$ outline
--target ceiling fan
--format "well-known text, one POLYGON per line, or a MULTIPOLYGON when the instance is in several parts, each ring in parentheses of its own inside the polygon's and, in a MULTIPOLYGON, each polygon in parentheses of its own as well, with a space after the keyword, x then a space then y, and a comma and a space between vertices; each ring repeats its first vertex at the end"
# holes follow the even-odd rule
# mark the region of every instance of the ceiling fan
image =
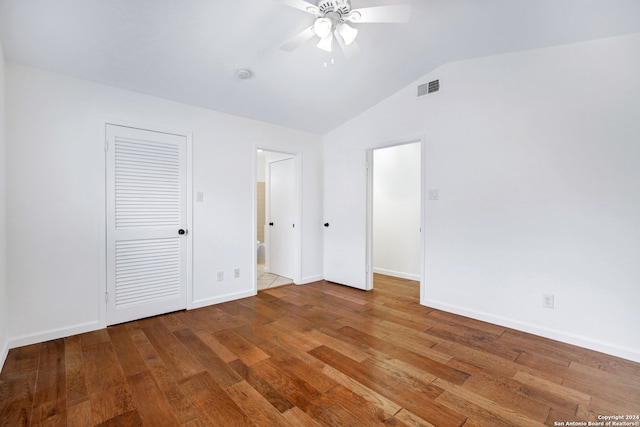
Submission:
POLYGON ((347 56, 358 52, 358 47, 355 41, 359 30, 349 24, 372 23, 405 23, 409 21, 410 15, 410 5, 402 4, 352 9, 349 0, 319 0, 317 6, 304 0, 276 0, 283 4, 308 13, 316 17, 312 26, 304 30, 283 44, 280 49, 289 52, 293 51, 312 38, 319 37, 317 47, 327 52, 331 52, 334 38, 347 56))

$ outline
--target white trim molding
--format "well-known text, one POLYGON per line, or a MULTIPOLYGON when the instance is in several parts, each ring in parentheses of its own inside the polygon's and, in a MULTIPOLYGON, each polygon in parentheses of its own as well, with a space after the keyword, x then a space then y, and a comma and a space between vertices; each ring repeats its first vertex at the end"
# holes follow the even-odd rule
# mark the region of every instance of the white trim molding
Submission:
POLYGON ((421 276, 418 274, 413 274, 380 268, 373 267, 373 272, 379 274, 395 277, 405 279, 417 281, 421 281, 421 276))
POLYGON ((298 281, 295 282, 296 285, 303 285, 312 283, 324 280, 324 276, 322 275, 314 275, 316 276, 311 276, 303 277, 298 281))
POLYGON ((2 347, 0 350, 0 372, 4 366, 4 364, 8 355, 9 349, 9 341, 5 341, 7 342, 4 342, 2 347))
POLYGON ((253 290, 239 292, 235 293, 231 293, 215 297, 196 300, 192 301, 192 307, 189 308, 189 310, 194 309, 201 308, 213 305, 231 301, 249 297, 257 295, 257 291, 253 290))
POLYGON ((440 302, 435 300, 423 299, 420 304, 428 307, 486 322, 528 333, 553 340, 618 357, 626 359, 635 362, 640 363, 640 350, 629 347, 624 347, 614 344, 593 339, 583 336, 564 332, 554 329, 541 327, 536 325, 486 313, 440 302))
POLYGON ((14 348, 48 341, 67 337, 97 330, 103 329, 100 320, 95 320, 97 321, 88 322, 71 326, 53 329, 46 331, 11 338, 9 341, 9 348, 14 348))

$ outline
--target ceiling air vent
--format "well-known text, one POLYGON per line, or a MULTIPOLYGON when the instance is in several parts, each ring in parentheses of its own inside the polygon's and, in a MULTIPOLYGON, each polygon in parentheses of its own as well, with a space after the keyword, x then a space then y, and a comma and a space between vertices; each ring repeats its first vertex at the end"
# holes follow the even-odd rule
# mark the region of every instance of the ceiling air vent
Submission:
POLYGON ((435 80, 428 83, 423 84, 418 86, 418 91, 417 96, 419 97, 437 92, 439 91, 439 80, 435 80))

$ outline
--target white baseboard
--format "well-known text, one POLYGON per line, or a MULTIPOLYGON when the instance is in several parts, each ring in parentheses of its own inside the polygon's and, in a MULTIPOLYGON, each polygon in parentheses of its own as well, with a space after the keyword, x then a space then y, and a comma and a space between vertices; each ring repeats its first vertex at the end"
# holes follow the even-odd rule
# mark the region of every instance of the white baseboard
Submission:
POLYGON ((372 272, 379 274, 395 277, 411 280, 418 281, 420 281, 420 275, 413 274, 409 273, 401 272, 374 267, 372 272))
POLYGON ((6 341, 2 344, 2 348, 0 350, 0 372, 4 366, 4 364, 8 355, 9 347, 9 343, 10 342, 6 341))
POLYGON ((42 332, 14 337, 9 340, 9 348, 13 348, 49 341, 74 335, 94 331, 106 327, 97 321, 80 324, 68 327, 58 328, 42 332))
MULTIPOLYGON (((3 347, 0 354, 0 361, 4 364, 9 349, 48 341, 97 330, 106 327, 98 321, 93 322, 89 322, 68 327, 54 329, 47 331, 10 338, 8 342, 3 347)), ((224 295, 219 297, 194 301, 189 309, 193 309, 230 301, 247 297, 254 296, 255 292, 253 290, 224 295)))
POLYGON ((297 285, 302 285, 311 283, 321 281, 324 279, 324 275, 317 275, 315 276, 308 276, 300 279, 300 281, 295 283, 297 285))
POLYGON ((249 297, 256 295, 256 291, 252 290, 228 294, 211 298, 207 298, 198 300, 194 300, 188 309, 195 309, 226 302, 249 297))
POLYGON ((632 348, 597 340, 587 337, 569 333, 554 329, 550 329, 533 324, 499 316, 484 312, 469 309, 433 300, 427 298, 421 301, 422 305, 459 315, 494 324, 573 345, 596 351, 640 363, 640 350, 632 348))

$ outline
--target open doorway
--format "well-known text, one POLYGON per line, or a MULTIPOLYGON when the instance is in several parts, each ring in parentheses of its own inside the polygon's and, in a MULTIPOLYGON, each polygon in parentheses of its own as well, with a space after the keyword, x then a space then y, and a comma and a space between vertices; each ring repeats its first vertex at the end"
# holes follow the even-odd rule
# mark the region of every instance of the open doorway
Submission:
POLYGON ((256 155, 257 163, 256 216, 257 238, 256 269, 257 291, 293 283, 296 269, 295 250, 297 237, 295 228, 297 220, 296 173, 296 160, 295 155, 258 149, 256 155))
MULTIPOLYGON (((419 207, 417 224, 411 225, 419 237, 420 246, 415 250, 419 261, 419 293, 424 283, 424 261, 425 247, 424 231, 425 169, 425 144, 423 139, 412 139, 401 143, 391 144, 364 150, 353 150, 331 153, 325 157, 324 204, 324 280, 363 290, 370 290, 374 288, 373 237, 373 203, 375 187, 373 176, 374 164, 374 152, 388 147, 405 145, 415 143, 414 147, 416 152, 411 161, 417 161, 418 167, 414 170, 417 177, 419 207)), ((404 162, 397 160, 393 164, 402 168, 404 162)), ((400 269, 386 267, 387 270, 400 272, 400 269)))
POLYGON ((412 293, 419 293, 423 261, 422 211, 423 197, 422 143, 417 141, 372 150, 370 160, 371 164, 369 180, 370 185, 369 200, 369 240, 371 273, 370 282, 375 288, 375 282, 380 280, 391 281, 398 285, 399 290, 405 289, 412 293))

